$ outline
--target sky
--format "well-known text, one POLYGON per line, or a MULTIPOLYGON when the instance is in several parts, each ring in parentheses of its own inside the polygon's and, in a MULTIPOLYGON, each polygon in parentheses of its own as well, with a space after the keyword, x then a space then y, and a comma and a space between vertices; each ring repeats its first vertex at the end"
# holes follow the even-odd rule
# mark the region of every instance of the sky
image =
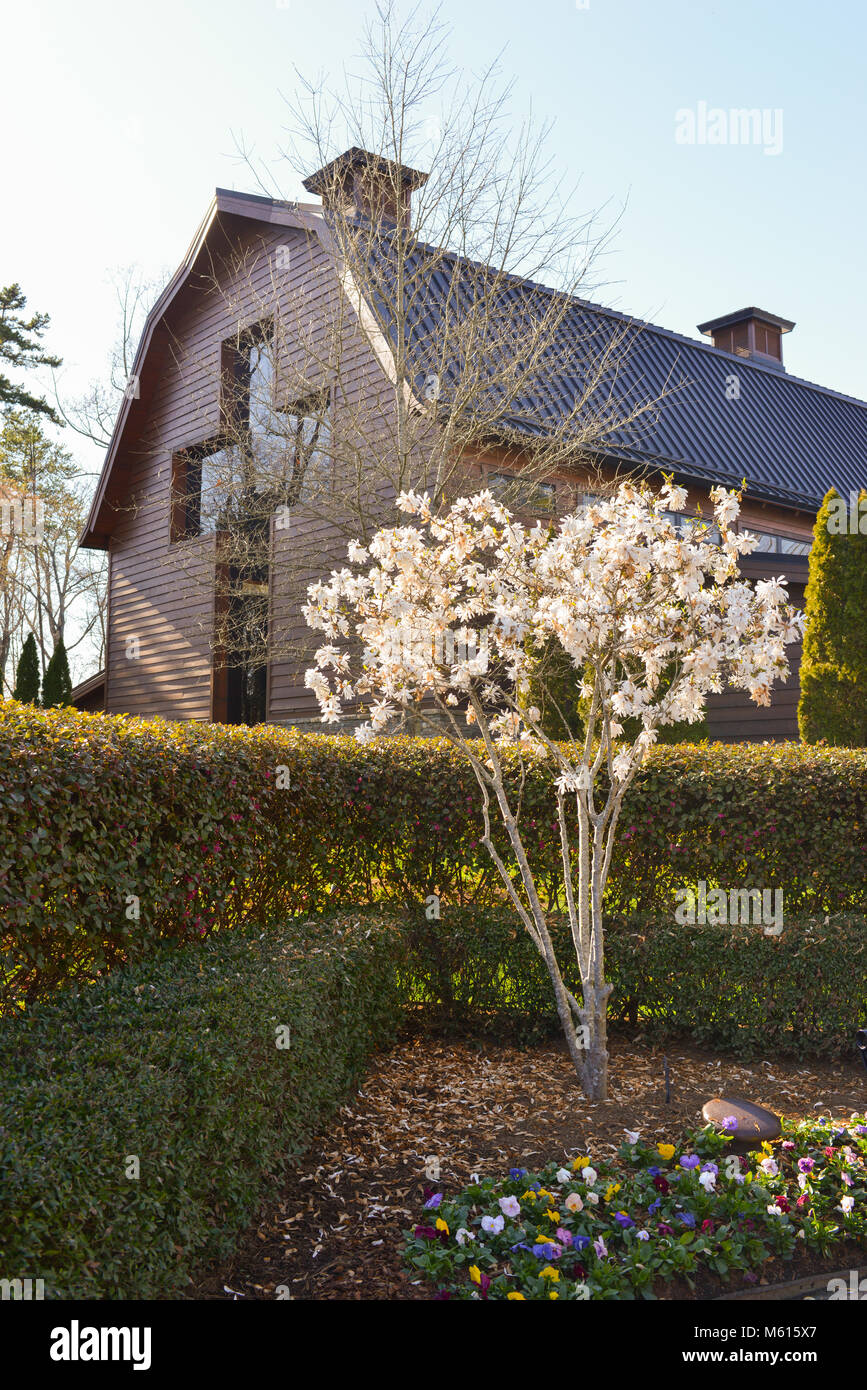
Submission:
MULTIPOLYGON (((724 4, 698 0, 444 0, 439 15, 452 27, 451 54, 455 64, 476 73, 499 54, 504 74, 515 77, 514 110, 554 122, 548 150, 556 168, 578 183, 575 207, 617 219, 617 232, 604 264, 601 301, 692 337, 703 320, 752 304, 797 322, 783 346, 788 371, 859 398, 867 397, 864 165, 867 102, 863 71, 867 8, 857 0, 731 0, 724 4), (732 143, 728 111, 759 109, 765 126, 752 143, 732 143)), ((103 372, 118 320, 110 270, 133 264, 154 277, 175 270, 218 186, 253 190, 253 177, 237 156, 238 140, 274 167, 283 196, 309 198, 278 155, 286 140, 286 101, 297 85, 296 68, 309 76, 353 66, 367 3, 331 0, 150 0, 146 6, 126 0, 1 0, 5 109, 14 121, 3 142, 0 283, 20 282, 31 308, 51 314, 50 347, 65 359, 61 382, 71 395, 103 372)), ((98 454, 76 447, 84 466, 99 466, 98 454)))

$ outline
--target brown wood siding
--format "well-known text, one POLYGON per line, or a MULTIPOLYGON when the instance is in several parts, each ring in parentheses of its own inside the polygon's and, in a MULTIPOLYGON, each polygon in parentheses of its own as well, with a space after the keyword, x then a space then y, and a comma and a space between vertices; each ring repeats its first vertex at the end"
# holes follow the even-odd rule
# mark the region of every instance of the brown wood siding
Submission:
MULTIPOLYGON (((148 412, 144 430, 118 462, 114 502, 116 522, 110 548, 111 566, 107 702, 108 711, 206 721, 212 717, 213 541, 209 536, 173 543, 170 538, 172 455, 215 435, 220 427, 222 344, 242 325, 274 309, 273 250, 287 242, 302 250, 307 239, 299 230, 241 223, 227 226, 209 249, 210 260, 177 297, 167 315, 166 328, 149 352, 148 412), (141 651, 137 661, 127 656, 127 642, 137 637, 141 651), (228 252, 239 247, 244 263, 236 265, 228 252)), ((296 280, 306 277, 307 256, 294 256, 296 280)), ((299 289, 289 273, 279 288, 283 296, 299 289)))

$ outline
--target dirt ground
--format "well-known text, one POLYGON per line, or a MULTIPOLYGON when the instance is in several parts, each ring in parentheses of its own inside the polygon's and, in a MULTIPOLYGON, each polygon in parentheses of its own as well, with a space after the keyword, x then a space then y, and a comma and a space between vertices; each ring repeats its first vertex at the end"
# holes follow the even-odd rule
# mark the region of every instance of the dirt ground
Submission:
MULTIPOLYGON (((434 1157, 440 1164, 439 1188, 454 1192, 474 1174, 500 1176, 510 1165, 526 1166, 587 1153, 594 1157, 613 1156, 625 1129, 637 1129, 649 1141, 677 1140, 686 1126, 700 1122, 701 1105, 715 1095, 748 1098, 792 1120, 821 1115, 840 1117, 867 1110, 867 1072, 856 1063, 737 1062, 687 1045, 672 1045, 668 1053, 672 1097, 666 1104, 662 1051, 616 1036, 611 1040, 610 1100, 592 1104, 579 1091, 565 1047, 554 1041, 531 1048, 443 1038, 412 1027, 388 1053, 376 1057, 361 1090, 342 1109, 263 1208, 259 1220, 240 1239, 233 1258, 207 1271, 186 1293, 193 1299, 415 1300, 432 1298, 432 1289, 402 1269, 402 1231, 417 1222, 425 1185, 425 1162, 434 1157)), ((806 1268, 778 1274, 795 1279, 806 1268)))

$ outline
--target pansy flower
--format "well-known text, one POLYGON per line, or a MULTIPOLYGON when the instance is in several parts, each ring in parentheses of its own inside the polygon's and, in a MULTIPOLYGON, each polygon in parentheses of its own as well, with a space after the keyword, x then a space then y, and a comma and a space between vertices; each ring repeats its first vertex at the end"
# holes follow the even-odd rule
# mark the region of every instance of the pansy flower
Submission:
POLYGON ((533 1245, 532 1249, 532 1253, 538 1258, 549 1260, 559 1258, 562 1253, 562 1248, 553 1242, 540 1242, 533 1245))
POLYGON ((504 1225, 504 1217, 500 1215, 498 1216, 483 1216, 481 1223, 482 1229, 489 1234, 498 1234, 502 1232, 504 1225))

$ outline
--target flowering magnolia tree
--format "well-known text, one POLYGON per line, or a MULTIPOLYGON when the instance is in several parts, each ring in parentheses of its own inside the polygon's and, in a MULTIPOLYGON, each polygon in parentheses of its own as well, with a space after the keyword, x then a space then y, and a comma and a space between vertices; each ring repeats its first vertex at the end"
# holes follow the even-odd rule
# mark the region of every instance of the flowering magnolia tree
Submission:
POLYGON ((727 684, 744 689, 757 704, 769 705, 773 681, 787 676, 786 644, 800 638, 801 621, 778 578, 751 585, 739 577, 738 555, 752 551, 758 538, 735 530, 740 496, 717 487, 712 491, 718 540, 709 524, 680 533, 665 514, 683 511, 687 493, 667 482, 657 494, 644 485, 622 484, 612 497, 548 525, 523 526, 487 492, 458 500, 440 517, 432 515, 429 496, 407 491, 397 501, 411 523, 378 531, 367 549, 353 542, 348 553, 353 565, 310 587, 305 619, 327 637, 305 679, 320 703, 323 722, 338 722, 343 703, 366 703, 371 718, 356 733, 362 740, 384 732, 409 711, 431 711, 468 758, 481 788, 485 843, 520 918, 548 967, 569 1051, 587 1097, 607 1098, 607 1003, 612 986, 604 980, 603 899, 623 797, 663 725, 701 720, 706 696, 727 684), (564 900, 581 979, 581 1001, 566 987, 523 841, 517 800, 506 775, 503 753, 507 747, 550 768, 562 854, 564 900), (543 731, 540 709, 533 702, 553 642, 572 664, 583 705, 583 734, 572 735, 564 712, 562 741, 543 731), (503 858, 490 832, 493 802, 511 847, 503 858), (364 647, 356 664, 347 644, 364 647))

